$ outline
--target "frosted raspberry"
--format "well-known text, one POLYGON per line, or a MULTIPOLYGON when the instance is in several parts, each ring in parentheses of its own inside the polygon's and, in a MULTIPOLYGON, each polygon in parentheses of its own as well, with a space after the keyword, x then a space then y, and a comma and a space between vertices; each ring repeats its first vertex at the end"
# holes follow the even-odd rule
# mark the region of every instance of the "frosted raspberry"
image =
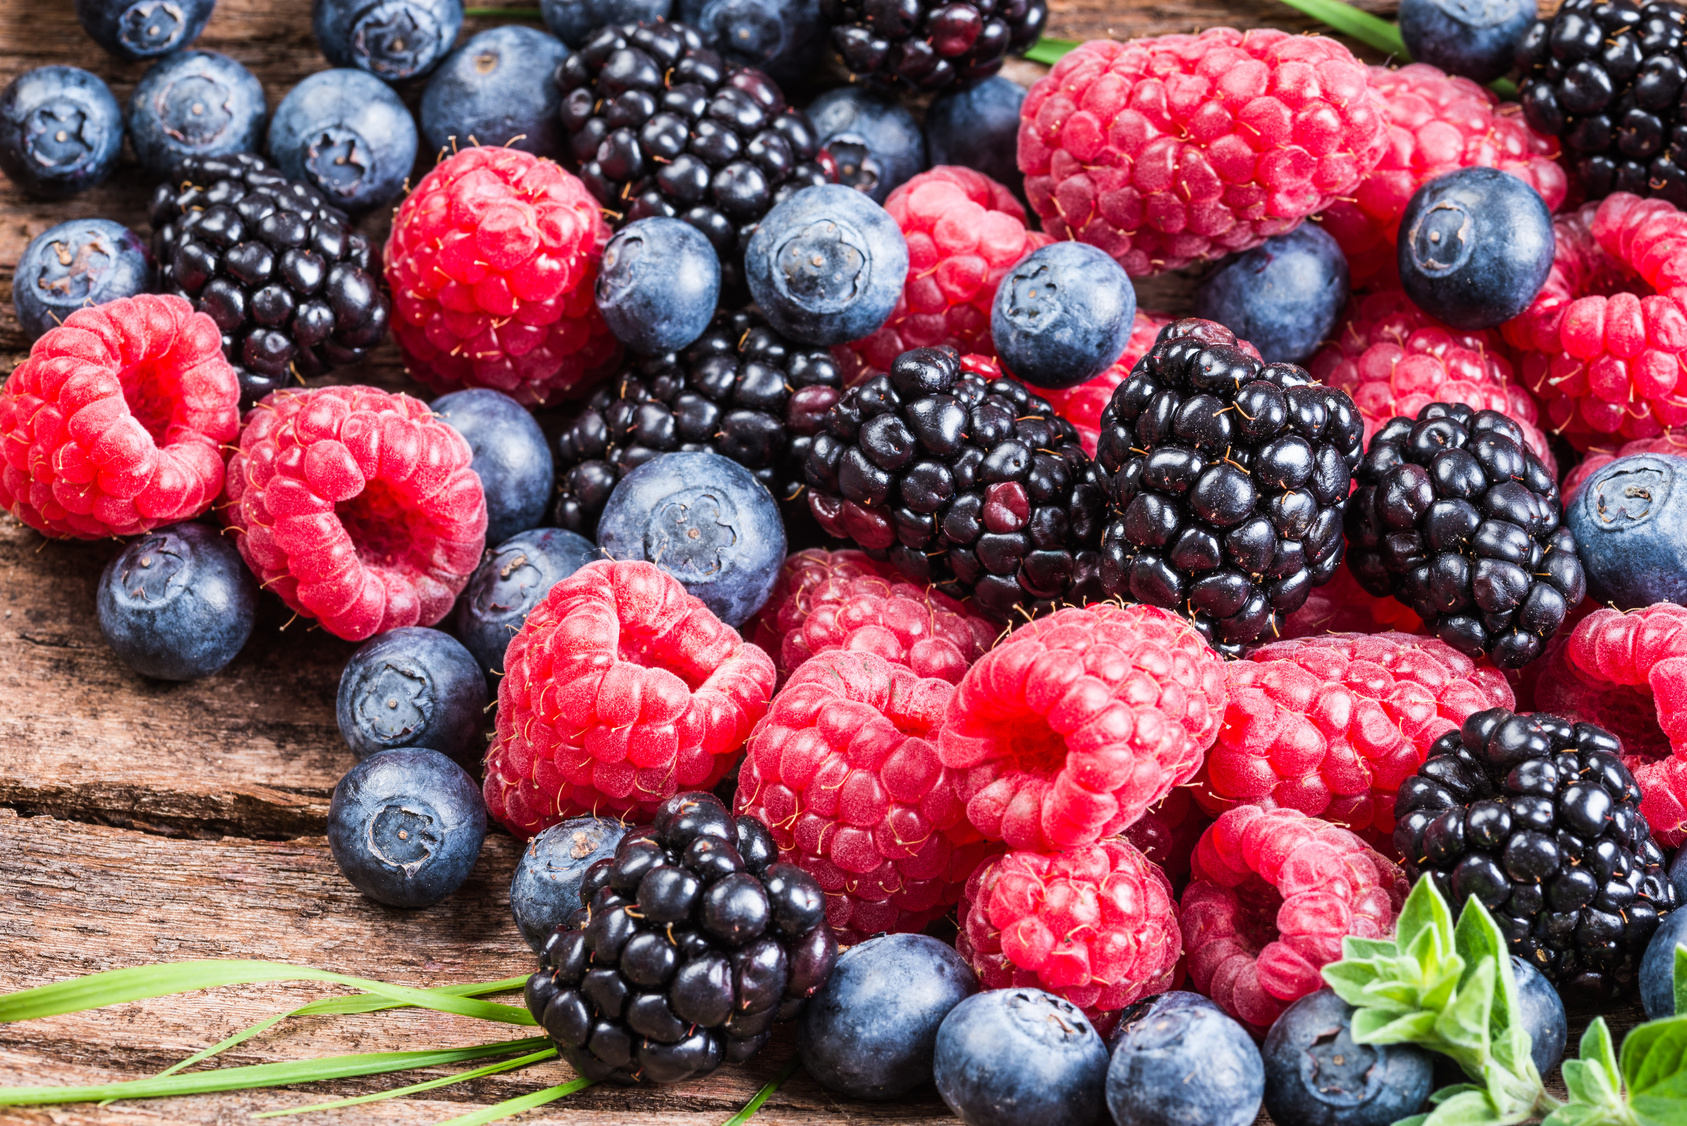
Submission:
POLYGON ((1006 841, 1010 848, 1047 852, 1079 846, 1119 832, 1196 772, 1223 716, 1226 690, 1222 659, 1184 619, 1158 607, 1098 605, 1066 609, 1028 623, 980 659, 962 679, 949 706, 938 745, 942 764, 956 771, 971 823, 989 839, 1006 841))
POLYGON ((1439 175, 1460 168, 1478 166, 1498 168, 1526 182, 1541 195, 1549 210, 1556 211, 1566 197, 1567 177, 1558 163, 1559 142, 1528 127, 1517 103, 1501 103, 1497 95, 1464 77, 1453 77, 1428 64, 1416 63, 1394 70, 1378 66, 1369 67, 1372 88, 1379 94, 1387 122, 1387 144, 1383 157, 1348 198, 1335 200, 1323 211, 1319 221, 1343 249, 1355 288, 1368 281, 1399 284, 1395 249, 1401 216, 1416 188, 1439 175))
POLYGON ((946 681, 923 677, 870 653, 827 652, 804 663, 777 696, 751 738, 740 772, 735 808, 767 823, 784 857, 811 872, 827 893, 827 918, 846 946, 880 931, 917 931, 956 903, 973 868, 994 851, 967 822, 953 774, 941 765, 932 739, 954 690, 946 681))
POLYGON ((336 636, 356 641, 400 626, 433 625, 444 617, 480 561, 487 522, 486 502, 467 441, 416 398, 350 384, 271 393, 249 412, 224 485, 223 518, 237 532, 240 554, 265 587, 275 592, 296 612, 315 619, 336 636))
POLYGON ((1295 809, 1386 842, 1392 833, 1394 794, 1425 760, 1434 740, 1474 712, 1497 706, 1514 707, 1514 695, 1501 673, 1486 665, 1480 667, 1439 639, 1395 633, 1337 634, 1276 642, 1256 649, 1244 660, 1226 665, 1230 691, 1225 719, 1195 787, 1196 798, 1212 815, 1239 804, 1295 809))
POLYGON ((1332 633, 1371 634, 1389 632, 1416 634, 1423 633, 1423 623, 1416 613, 1392 596, 1379 597, 1368 592, 1355 579, 1344 560, 1328 584, 1312 588, 1305 603, 1286 619, 1282 633, 1284 639, 1316 637, 1332 633))
POLYGON ((1267 810, 1245 805, 1224 813, 1202 836, 1194 855, 1191 880, 1179 903, 1189 976, 1194 986, 1260 1037, 1288 1004, 1323 987, 1319 969, 1341 957, 1341 937, 1383 938, 1389 935, 1409 887, 1402 871, 1349 831, 1288 808, 1267 810))
MULTIPOLYGON (((1038 388, 1038 393, 1048 400, 1057 412, 1075 425, 1085 451, 1093 458, 1096 453, 1100 415, 1108 404, 1116 387, 1127 378, 1138 360, 1152 348, 1161 329, 1176 318, 1139 309, 1135 316, 1133 328, 1124 352, 1114 364, 1092 379, 1072 388, 1056 390, 1038 388)), ((1253 351, 1249 343, 1244 350, 1253 351)))
POLYGON ((45 535, 88 539, 135 534, 205 513, 220 492, 225 474, 221 447, 237 434, 239 388, 234 370, 223 357, 217 324, 180 297, 144 295, 78 310, 40 338, 0 389, 0 507, 45 535))
POLYGON ((1668 431, 1655 437, 1631 440, 1614 449, 1598 446, 1590 447, 1581 461, 1571 470, 1562 483, 1561 492, 1566 507, 1587 480, 1600 469, 1618 458, 1647 453, 1687 456, 1687 436, 1677 431, 1668 431))
POLYGON ((1335 39, 1266 30, 1219 29, 1192 35, 1087 42, 1062 58, 1029 92, 1022 106, 1018 158, 1029 200, 1052 236, 1089 242, 1111 253, 1135 277, 1160 272, 1255 246, 1351 193, 1386 150, 1385 113, 1362 64, 1335 39))
POLYGON ((1212 821, 1195 801, 1189 788, 1179 786, 1124 830, 1122 836, 1143 853, 1146 858, 1165 872, 1175 890, 1187 883, 1193 851, 1201 834, 1212 821))
POLYGON ((1615 436, 1628 440, 1657 436, 1665 429, 1687 423, 1687 387, 1681 386, 1687 341, 1687 215, 1666 202, 1619 192, 1554 219, 1556 246, 1553 268, 1530 308, 1501 327, 1505 339, 1518 355, 1523 383, 1538 397, 1548 428, 1562 433, 1580 450, 1615 436))
POLYGON ((572 815, 597 813, 648 823, 659 804, 679 791, 709 789, 721 779, 766 708, 775 682, 772 661, 758 647, 748 644, 670 576, 649 562, 604 560, 589 564, 555 586, 531 612, 505 652, 506 676, 500 681, 495 739, 487 755, 484 793, 489 813, 523 839, 572 815))
POLYGON ((439 392, 473 385, 501 390, 526 404, 544 403, 577 393, 610 373, 620 349, 596 308, 594 290, 598 264, 611 231, 583 183, 551 161, 512 148, 478 147, 464 150, 438 164, 403 201, 395 215, 387 247, 385 273, 394 301, 393 329, 411 375, 439 392))
POLYGON ((1137 999, 1170 989, 1183 947, 1171 885, 1165 874, 1126 840, 1115 838, 1049 855, 1028 851, 1011 851, 980 867, 967 883, 955 948, 975 969, 984 988, 1034 987, 1054 992, 1083 1009, 1100 1029, 1111 1029, 1119 1011, 1137 999))

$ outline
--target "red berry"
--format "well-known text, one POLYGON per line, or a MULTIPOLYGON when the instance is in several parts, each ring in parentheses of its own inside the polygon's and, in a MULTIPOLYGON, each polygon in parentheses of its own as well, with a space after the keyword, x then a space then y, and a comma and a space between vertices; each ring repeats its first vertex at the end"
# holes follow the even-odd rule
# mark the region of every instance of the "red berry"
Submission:
POLYGON ((40 338, 0 389, 0 507, 47 536, 93 539, 138 533, 205 513, 223 487, 223 446, 237 435, 239 389, 235 372, 223 356, 217 324, 180 297, 141 295, 79 310, 40 338))
POLYGON ((1422 620, 1410 608, 1391 596, 1378 597, 1361 588, 1344 560, 1328 584, 1312 588, 1305 603, 1285 620, 1282 637, 1286 639, 1322 636, 1333 633, 1372 634, 1390 632, 1417 634, 1424 632, 1422 620))
POLYGON ((1675 431, 1668 431, 1656 437, 1637 439, 1624 443, 1614 450, 1597 446, 1590 447, 1584 457, 1566 476, 1560 488, 1566 508, 1585 482, 1597 471, 1618 458, 1647 453, 1687 456, 1687 436, 1675 431))
MULTIPOLYGON (((1114 364, 1092 379, 1074 387, 1058 390, 1038 388, 1036 392, 1047 399, 1059 414, 1071 421, 1078 431, 1081 444, 1091 457, 1095 456, 1101 414, 1108 404, 1116 387, 1127 378, 1138 360, 1152 348, 1161 329, 1176 318, 1139 309, 1136 314, 1131 335, 1124 352, 1114 364)), ((1246 351, 1253 352, 1252 345, 1242 342, 1246 351)))
POLYGON ((486 503, 468 443, 416 398, 353 384, 271 393, 249 412, 227 475, 222 510, 225 521, 239 532, 238 549, 252 571, 296 612, 314 618, 335 635, 355 641, 398 627, 435 624, 443 618, 480 561, 487 521, 486 503))
POLYGON ((599 261, 611 231, 582 182, 550 161, 510 147, 468 148, 436 165, 397 209, 386 251, 385 275, 394 300, 393 329, 411 375, 440 392, 471 386, 498 389, 526 404, 544 403, 581 391, 610 373, 620 351, 596 307, 594 289, 599 261))
POLYGON ((646 561, 592 562, 552 588, 508 645, 499 693, 495 739, 487 755, 484 791, 489 813, 523 839, 568 817, 581 814, 622 815, 647 823, 663 801, 680 791, 708 789, 719 781, 767 708, 774 684, 773 663, 761 649, 744 641, 673 578, 646 561))

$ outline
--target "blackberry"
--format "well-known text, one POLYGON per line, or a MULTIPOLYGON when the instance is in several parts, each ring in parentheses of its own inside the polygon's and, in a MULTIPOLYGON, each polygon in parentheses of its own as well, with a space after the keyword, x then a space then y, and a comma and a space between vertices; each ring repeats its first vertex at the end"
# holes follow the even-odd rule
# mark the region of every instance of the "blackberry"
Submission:
POLYGON ((379 267, 373 245, 310 184, 286 178, 255 155, 242 153, 189 160, 182 178, 158 186, 151 201, 152 249, 159 268, 160 292, 182 295, 215 321, 222 332, 223 352, 239 374, 243 407, 290 381, 361 361, 386 332, 390 305, 378 282, 379 267))
POLYGON ((1620 758, 1620 740, 1601 728, 1541 713, 1523 716, 1498 707, 1470 715, 1460 730, 1447 732, 1432 745, 1427 761, 1397 791, 1393 840, 1414 880, 1427 870, 1456 907, 1474 895, 1490 910, 1514 953, 1561 987, 1606 996, 1631 989, 1648 940, 1662 917, 1680 903, 1664 871, 1664 855, 1639 808, 1641 790, 1620 758))
POLYGON ((768 326, 754 310, 719 311, 708 329, 686 351, 647 358, 597 390, 557 441, 558 498, 554 516, 556 526, 594 537, 599 515, 612 490, 625 473, 665 452, 706 450, 724 455, 752 470, 777 499, 791 499, 801 485, 803 461, 823 415, 841 396, 841 374, 828 349, 794 345, 768 326))
POLYGON ((928 91, 989 77, 999 71, 1007 54, 1023 52, 1040 38, 1047 16, 1047 0, 821 0, 821 17, 831 25, 832 42, 852 74, 928 91))
POLYGON ((1329 582, 1343 556, 1343 509, 1362 450, 1363 419, 1347 393, 1318 384, 1304 369, 1288 363, 1265 364, 1221 324, 1192 318, 1170 323, 1116 391, 1101 416, 1096 463, 1112 510, 1102 538, 1102 585, 1109 594, 1182 612, 1221 653, 1236 657, 1247 643, 1277 637, 1283 620, 1303 604, 1312 587, 1329 582))
POLYGON ((1687 207, 1687 10, 1669 0, 1568 0, 1552 17, 1535 22, 1518 51, 1520 98, 1526 120, 1537 131, 1559 137, 1589 199, 1598 199, 1617 191, 1660 197, 1679 207, 1687 207))
POLYGON ((673 1083, 710 1074, 720 1063, 747 1060, 769 1040, 773 1023, 794 1019, 827 980, 839 950, 825 917, 825 895, 813 877, 794 865, 777 862, 778 850, 766 825, 751 816, 733 817, 712 793, 679 793, 659 807, 652 826, 628 831, 611 857, 587 867, 579 891, 585 906, 546 940, 524 993, 528 1009, 580 1076, 599 1081, 673 1083))
POLYGON ((911 580, 957 598, 974 597, 980 609, 1001 619, 1027 603, 1034 612, 1064 601, 1088 600, 1099 595, 1097 553, 1102 497, 1074 426, 1019 382, 1002 377, 990 361, 943 347, 907 350, 893 362, 888 375, 875 376, 848 392, 825 416, 823 429, 814 437, 804 466, 811 511, 827 534, 852 539, 874 557, 891 561, 911 580))
POLYGON ((1587 589, 1573 532, 1562 525, 1562 507, 1556 479, 1529 448, 1520 427, 1505 415, 1460 404, 1431 403, 1419 410, 1416 421, 1397 416, 1376 432, 1356 474, 1361 486, 1348 501, 1346 520, 1351 570, 1364 589, 1382 598, 1391 595, 1414 610, 1439 638, 1471 657, 1487 656, 1500 668, 1519 668, 1538 657, 1587 589))
POLYGON ((722 260, 724 287, 740 290, 742 252, 757 222, 789 193, 833 178, 819 161, 819 137, 804 113, 788 105, 777 83, 760 71, 727 63, 693 28, 672 20, 601 27, 556 70, 556 81, 562 92, 561 118, 579 174, 615 226, 653 216, 682 218, 706 234, 722 260))

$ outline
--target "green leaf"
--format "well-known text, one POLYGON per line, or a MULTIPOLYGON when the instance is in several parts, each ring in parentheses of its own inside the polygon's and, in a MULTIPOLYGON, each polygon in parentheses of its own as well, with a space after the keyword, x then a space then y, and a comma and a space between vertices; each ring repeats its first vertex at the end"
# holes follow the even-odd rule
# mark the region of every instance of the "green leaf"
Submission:
POLYGON ((1469 1083, 1461 1083, 1444 1087, 1436 1090, 1429 1097, 1430 1105, 1436 1105, 1462 1093, 1473 1091, 1482 1092, 1485 1088, 1469 1083))
POLYGON ((1375 967, 1362 961, 1351 961, 1345 959, 1325 965, 1322 969, 1322 976, 1327 985, 1343 1000, 1352 1005, 1377 1004, 1378 1000, 1367 988, 1377 982, 1379 975, 1375 967))
POLYGON ((1687 1014, 1647 1022, 1631 1030, 1623 1042, 1621 1054, 1621 1075, 1632 1097, 1644 1096, 1687 1101, 1687 1014))
POLYGON ((1687 1102, 1677 1098, 1658 1098, 1651 1096, 1638 1096, 1633 1099, 1630 1108, 1636 1121, 1643 1126, 1687 1126, 1687 1102))
POLYGON ((1370 939, 1349 935, 1342 939, 1343 962, 1364 961, 1374 959, 1393 959, 1399 955, 1398 944, 1393 939, 1385 940, 1370 939))
POLYGON ((725 1122, 722 1126, 743 1126, 795 1071, 798 1065, 798 1059, 793 1057, 776 1075, 765 1084, 740 1111, 725 1122))
POLYGON ((1483 956, 1473 972, 1460 987, 1454 999, 1435 1018, 1435 1031, 1446 1043, 1470 1050, 1485 1058, 1488 1053, 1489 1037, 1489 1019, 1495 991, 1496 962, 1493 956, 1483 956))
POLYGON ((1603 1071, 1606 1081, 1613 1091, 1620 1091, 1622 1080, 1609 1031, 1602 1017, 1595 1017, 1581 1038, 1578 1048, 1578 1057, 1582 1062, 1598 1067, 1603 1071))
POLYGON ((1674 1011, 1676 1015, 1687 1015, 1687 944, 1678 944, 1675 950, 1673 973, 1673 989, 1674 1011))
POLYGON ((1054 38, 1043 36, 1022 56, 1029 61, 1048 65, 1052 65, 1065 55, 1080 45, 1078 41, 1054 38))
POLYGON ((1395 1043, 1422 1043, 1434 1034, 1437 1013, 1427 1010, 1417 1011, 1398 1016, 1372 1009, 1361 1008, 1354 1014, 1352 1022, 1352 1039, 1358 1043, 1390 1044, 1395 1043))
POLYGON ((1284 0, 1288 5, 1342 33, 1349 35, 1363 43, 1385 53, 1409 61, 1409 56, 1399 32, 1394 24, 1339 0, 1284 0))
POLYGON ((1540 1126, 1589 1126, 1603 1114, 1599 1108, 1580 1102, 1573 1102, 1558 1108, 1544 1118, 1540 1126))
POLYGON ((1424 1126, 1487 1126, 1507 1121, 1496 1110, 1485 1091, 1464 1091, 1439 1104, 1429 1115, 1424 1126))
POLYGON ((1426 1114, 1418 1114, 1396 1121, 1392 1126, 1422 1126, 1427 1120, 1429 1116, 1426 1114))
POLYGON ((301 1107, 257 1113, 252 1116, 259 1119, 294 1115, 369 1103, 440 1088, 470 1080, 517 1069, 557 1057, 557 1051, 553 1047, 525 1055, 456 1074, 367 1095, 336 1100, 301 1107))
POLYGON ((1494 979, 1487 991, 1491 1001, 1489 1012, 1489 1034, 1492 1041, 1498 1041, 1507 1036, 1516 1018, 1518 998, 1508 943, 1483 903, 1473 897, 1466 901, 1455 929, 1455 948, 1464 961, 1466 969, 1460 984, 1461 991, 1465 990, 1477 968, 1477 963, 1485 958, 1491 959, 1495 970, 1494 979))
POLYGON ((592 1081, 584 1079, 577 1080, 504 1101, 493 1106, 446 1120, 438 1126, 481 1126, 517 1115, 567 1096, 590 1085, 592 1081))

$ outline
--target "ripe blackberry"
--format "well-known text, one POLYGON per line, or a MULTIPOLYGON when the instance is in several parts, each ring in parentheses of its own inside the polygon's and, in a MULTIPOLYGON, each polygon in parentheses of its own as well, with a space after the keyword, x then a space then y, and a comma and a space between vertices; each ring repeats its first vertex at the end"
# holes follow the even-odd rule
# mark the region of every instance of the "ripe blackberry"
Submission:
POLYGON ((1526 119, 1535 130, 1558 137, 1588 199, 1597 200, 1617 191, 1662 197, 1679 207, 1687 207, 1687 126, 1681 97, 1687 84, 1687 10, 1670 0, 1621 0, 1568 0, 1553 17, 1536 22, 1525 37, 1517 58, 1524 71, 1520 84, 1520 99, 1526 119))
POLYGON ((686 352, 649 357, 597 391, 557 440, 559 495, 555 511, 556 526, 592 536, 604 504, 623 474, 661 454, 677 450, 711 450, 750 468, 776 498, 787 499, 801 486, 803 460, 822 417, 842 395, 840 369, 827 349, 794 345, 766 324, 755 310, 719 311, 710 327, 686 352))
POLYGON ((1346 521, 1353 575, 1368 592, 1392 596, 1413 609, 1436 636, 1473 659, 1486 655, 1500 668, 1519 668, 1536 658, 1587 589, 1574 535, 1562 523, 1562 507, 1556 479, 1529 448, 1522 428, 1504 415, 1459 404, 1431 403, 1419 410, 1416 420, 1396 417, 1377 431, 1356 474, 1361 486, 1348 502, 1346 521))
POLYGON ((1604 995, 1632 988, 1639 959, 1660 919, 1680 903, 1664 871, 1664 856, 1639 808, 1642 793, 1620 758, 1620 740, 1603 729, 1542 713, 1519 715, 1497 708, 1477 713, 1436 741, 1425 764, 1397 792, 1394 840, 1413 879, 1428 870, 1457 906, 1474 895, 1489 909, 1516 954, 1559 985, 1604 995))
POLYGON ((560 113, 581 178, 616 226, 650 216, 680 217, 707 235, 722 260, 723 284, 730 292, 740 288, 742 251, 760 219, 789 193, 833 179, 819 160, 819 138, 805 114, 787 104, 778 84, 760 71, 728 63, 689 26, 667 19, 602 27, 561 64, 555 75, 563 96, 560 113))
POLYGON ((852 74, 930 91, 988 77, 999 71, 1008 52, 1022 53, 1039 39, 1047 17, 1047 0, 820 0, 821 16, 831 27, 832 42, 852 74))
POLYGON ((653 827, 630 830, 612 857, 593 862, 582 877, 580 896, 587 906, 551 935, 540 952, 540 967, 524 987, 528 1009, 579 1075, 596 1081, 673 1083, 709 1074, 723 1062, 742 1062, 770 1039, 773 1023, 794 1019, 826 981, 838 955, 837 941, 825 918, 825 894, 813 877, 794 865, 777 862, 779 852, 767 827, 753 816, 733 817, 713 794, 696 792, 676 794, 657 809, 653 827))
POLYGON ((1171 323, 1115 392, 1101 416, 1095 466, 1112 507, 1101 548, 1101 582, 1107 593, 1183 612, 1217 649, 1235 657, 1248 642, 1279 637, 1284 619, 1300 607, 1313 587, 1329 581, 1343 557, 1342 518, 1352 473, 1362 453, 1363 418, 1347 393, 1316 383, 1304 369, 1287 363, 1264 364, 1227 329, 1211 321, 1187 319, 1171 323))
POLYGON ((804 462, 811 511, 827 534, 852 539, 875 558, 889 559, 911 580, 956 598, 974 597, 982 612, 1003 619, 1022 603, 1041 609, 1060 601, 1086 601, 1099 595, 1097 543, 1103 499, 1074 426, 1018 382, 1002 377, 992 361, 944 347, 909 349, 894 360, 888 375, 877 375, 849 391, 827 414, 804 462))
POLYGON ((159 185, 151 199, 152 251, 158 264, 160 291, 187 297, 221 329, 223 352, 239 375, 243 407, 291 381, 361 361, 387 331, 390 303, 379 283, 379 266, 373 245, 310 184, 290 180, 250 153, 189 159, 182 177, 159 185))

